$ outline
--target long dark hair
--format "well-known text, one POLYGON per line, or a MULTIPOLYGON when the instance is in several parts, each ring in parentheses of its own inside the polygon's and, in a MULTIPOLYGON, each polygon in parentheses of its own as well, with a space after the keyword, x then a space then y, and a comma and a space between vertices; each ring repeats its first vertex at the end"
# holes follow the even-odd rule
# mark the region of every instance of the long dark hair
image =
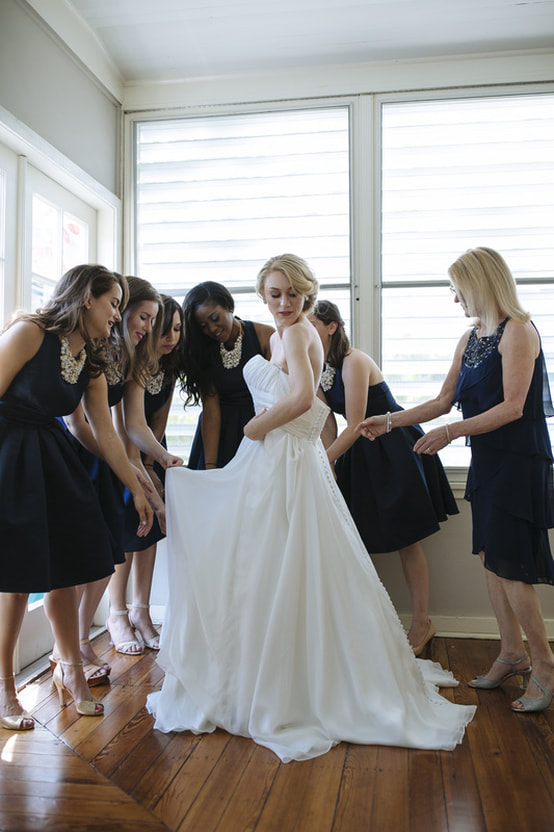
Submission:
POLYGON ((182 307, 173 297, 161 294, 164 311, 160 335, 160 339, 168 334, 173 324, 174 313, 178 313, 182 328, 179 341, 171 353, 163 356, 158 362, 164 371, 167 380, 163 383, 169 383, 179 376, 181 367, 181 358, 180 351, 183 339, 183 321, 184 315, 182 307))
POLYGON ((181 389, 186 395, 185 406, 198 403, 213 390, 214 369, 219 359, 219 346, 217 342, 205 335, 196 321, 195 313, 200 306, 206 303, 220 306, 230 313, 234 313, 234 300, 228 289, 221 284, 211 281, 205 281, 192 288, 186 295, 183 302, 184 336, 181 345, 181 389))
POLYGON ((46 331, 67 336, 77 329, 85 341, 88 371, 91 377, 99 376, 108 362, 108 356, 112 351, 120 348, 120 337, 116 327, 112 328, 112 333, 108 339, 91 338, 86 325, 85 314, 85 301, 88 295, 97 298, 109 291, 115 283, 121 287, 122 295, 119 311, 123 314, 129 297, 129 289, 125 277, 100 265, 94 264, 82 264, 69 269, 57 283, 51 297, 44 306, 33 313, 24 312, 16 313, 8 326, 20 320, 32 321, 38 324, 46 331))
POLYGON ((337 327, 331 338, 330 346, 326 360, 328 364, 336 368, 342 368, 343 360, 349 353, 351 349, 349 340, 345 330, 345 323, 341 316, 338 308, 333 302, 326 300, 318 300, 315 305, 311 314, 327 325, 333 322, 337 323, 337 327))

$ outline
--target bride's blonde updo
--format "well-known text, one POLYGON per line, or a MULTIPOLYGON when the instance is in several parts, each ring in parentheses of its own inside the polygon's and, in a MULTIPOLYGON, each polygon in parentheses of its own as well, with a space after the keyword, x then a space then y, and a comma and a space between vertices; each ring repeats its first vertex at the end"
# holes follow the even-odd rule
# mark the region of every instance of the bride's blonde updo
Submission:
POLYGON ((283 254, 269 259, 258 273, 256 284, 257 293, 263 298, 263 291, 266 278, 272 271, 279 271, 283 273, 294 290, 305 297, 303 312, 307 313, 311 311, 316 301, 319 285, 317 280, 305 260, 293 254, 283 254))

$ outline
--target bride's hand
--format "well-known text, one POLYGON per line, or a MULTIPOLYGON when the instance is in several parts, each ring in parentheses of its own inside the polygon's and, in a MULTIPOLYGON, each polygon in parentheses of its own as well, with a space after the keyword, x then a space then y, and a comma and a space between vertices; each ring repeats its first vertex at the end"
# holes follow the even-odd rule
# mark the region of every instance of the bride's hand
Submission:
POLYGON ((252 440, 263 440, 266 434, 266 431, 260 423, 261 416, 265 413, 267 409, 265 409, 252 418, 245 426, 243 432, 246 437, 252 440))

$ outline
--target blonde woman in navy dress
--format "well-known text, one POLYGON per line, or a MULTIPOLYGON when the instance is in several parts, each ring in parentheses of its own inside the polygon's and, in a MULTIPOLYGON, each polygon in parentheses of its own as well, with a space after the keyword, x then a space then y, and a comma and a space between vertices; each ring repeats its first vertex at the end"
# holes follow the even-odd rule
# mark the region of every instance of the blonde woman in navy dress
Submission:
POLYGON ((80 462, 70 438, 57 418, 74 411, 82 396, 91 429, 104 457, 133 494, 138 516, 138 534, 147 534, 152 522, 152 513, 118 436, 114 430, 107 403, 103 345, 109 339, 128 293, 125 279, 101 266, 87 265, 70 269, 56 286, 52 299, 35 314, 21 314, 0 336, 0 528, 3 556, 0 585, 0 726, 16 731, 34 728, 34 720, 24 713, 16 694, 13 671, 14 650, 31 591, 44 593, 44 607, 58 645, 60 659, 53 678, 63 705, 69 691, 80 715, 101 716, 104 707, 90 698, 79 647, 76 585, 100 579, 113 571, 112 541, 94 490, 80 462))
POLYGON ((454 402, 462 408, 463 419, 432 430, 415 442, 414 451, 432 455, 460 436, 470 437, 472 455, 465 496, 471 504, 473 524, 473 551, 483 562, 490 600, 497 619, 501 638, 500 653, 490 669, 469 682, 470 686, 484 690, 496 688, 513 676, 530 678, 526 693, 511 704, 517 713, 542 711, 552 702, 554 687, 554 656, 548 642, 539 601, 533 585, 543 583, 554 585, 554 565, 547 530, 554 527, 553 456, 545 418, 554 414, 539 333, 519 302, 515 281, 504 259, 494 250, 482 247, 466 251, 449 269, 454 297, 466 316, 477 319, 476 325, 463 335, 458 344, 451 367, 438 397, 412 409, 368 418, 359 425, 362 434, 371 439, 402 426, 428 421, 449 412, 454 402), (522 639, 522 629, 529 645, 529 657, 522 639))
POLYGON ((367 549, 371 553, 399 552, 401 563, 412 601, 412 622, 407 636, 417 657, 436 632, 428 615, 429 586, 427 561, 420 540, 440 530, 438 524, 459 511, 440 460, 437 455, 421 457, 413 451, 413 446, 423 432, 419 426, 409 426, 369 444, 356 430, 360 420, 375 413, 400 410, 379 368, 370 356, 357 349, 351 348, 338 307, 330 301, 319 300, 310 318, 320 336, 324 350, 326 363, 320 384, 320 393, 333 412, 346 416, 347 426, 330 444, 324 443, 339 486, 367 549))

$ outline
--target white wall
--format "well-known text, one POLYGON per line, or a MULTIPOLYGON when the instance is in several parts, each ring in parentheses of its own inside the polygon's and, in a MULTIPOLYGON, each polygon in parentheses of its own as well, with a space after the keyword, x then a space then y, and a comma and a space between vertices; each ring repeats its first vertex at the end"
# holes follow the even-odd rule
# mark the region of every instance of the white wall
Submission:
POLYGON ((49 143, 115 195, 120 196, 120 140, 121 110, 119 102, 98 81, 31 8, 22 0, 0 0, 0 105, 49 143))

